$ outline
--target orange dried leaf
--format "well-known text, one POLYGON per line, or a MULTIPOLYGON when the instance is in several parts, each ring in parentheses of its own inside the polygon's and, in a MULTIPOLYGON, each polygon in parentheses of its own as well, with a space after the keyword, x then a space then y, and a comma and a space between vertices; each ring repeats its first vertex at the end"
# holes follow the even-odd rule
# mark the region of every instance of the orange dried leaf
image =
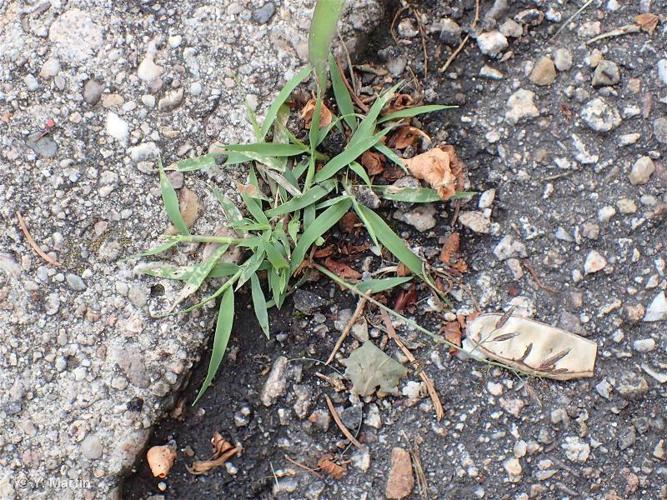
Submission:
POLYGON ((363 153, 360 160, 361 164, 363 165, 369 175, 378 175, 384 171, 384 156, 377 152, 369 150, 363 153))
POLYGON ((346 468, 343 466, 338 464, 333 461, 331 455, 324 455, 319 459, 318 464, 319 469, 326 473, 331 477, 336 480, 340 480, 344 476, 346 472, 346 468))
POLYGON ((459 253, 460 241, 460 237, 459 233, 454 232, 449 235, 445 241, 441 250, 440 259, 444 264, 449 265, 453 263, 456 259, 459 253))
MULTIPOLYGON (((446 340, 450 343, 460 347, 462 343, 462 336, 461 325, 456 321, 444 323, 443 332, 446 340)), ((457 349, 450 347, 449 353, 452 354, 456 353, 457 349)))
POLYGON ((397 149, 404 149, 416 143, 420 138, 428 143, 432 142, 430 138, 426 133, 415 127, 407 125, 403 125, 393 134, 389 142, 391 146, 395 147, 397 149))
POLYGON ((453 147, 450 145, 432 149, 424 153, 403 161, 409 172, 416 178, 426 181, 431 187, 437 191, 440 197, 444 200, 451 198, 457 191, 463 189, 463 166, 456 154, 453 147))
POLYGON ((397 267, 396 273, 398 277, 403 277, 408 276, 412 274, 408 267, 404 264, 400 262, 397 267))
POLYGON ((339 222, 339 226, 343 232, 347 233, 351 233, 355 230, 355 226, 360 222, 357 216, 354 212, 348 212, 343 216, 339 222))
POLYGON ((398 94, 393 100, 390 104, 387 110, 388 114, 405 109, 412 106, 414 102, 414 99, 410 95, 406 94, 398 94))
POLYGON ((635 17, 635 23, 643 30, 651 34, 656 29, 660 19, 656 14, 650 13, 644 13, 635 17))
MULTIPOLYGON (((301 111, 301 119, 303 119, 306 125, 306 127, 310 128, 312 120, 316 105, 316 100, 313 98, 308 101, 301 111)), ((319 126, 320 128, 328 126, 332 121, 332 112, 328 109, 324 103, 321 103, 320 114, 319 126)))
POLYGON ((186 466, 187 470, 194 475, 199 475, 204 474, 215 468, 222 466, 228 460, 242 451, 241 445, 234 446, 226 440, 216 431, 211 439, 213 447, 213 455, 210 460, 202 461, 196 461, 190 466, 186 466))
POLYGON ((334 251, 334 246, 332 245, 327 245, 327 246, 320 248, 317 249, 313 254, 313 258, 324 258, 333 255, 334 251))
POLYGON ((401 291, 395 302, 394 307, 395 312, 400 312, 408 307, 412 307, 416 303, 417 297, 416 287, 413 286, 407 290, 401 291))
POLYGON ((329 270, 338 276, 345 279, 354 279, 356 280, 361 279, 361 274, 346 264, 340 262, 328 257, 324 262, 324 266, 329 270))

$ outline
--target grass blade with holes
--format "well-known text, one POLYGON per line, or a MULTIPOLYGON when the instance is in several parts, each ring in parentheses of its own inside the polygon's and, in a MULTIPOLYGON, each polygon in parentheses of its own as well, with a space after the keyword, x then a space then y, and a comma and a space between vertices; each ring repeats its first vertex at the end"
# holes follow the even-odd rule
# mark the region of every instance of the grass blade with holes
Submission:
POLYGON ((294 156, 305 153, 307 150, 300 145, 296 144, 266 143, 253 143, 251 144, 237 144, 226 146, 225 149, 229 151, 238 153, 259 155, 269 157, 285 157, 294 156))
POLYGON ((231 333, 234 319, 234 292, 230 286, 223 294, 219 308, 213 342, 213 347, 206 377, 193 403, 193 407, 198 402, 208 388, 212 383, 213 379, 217 373, 225 353, 231 333))

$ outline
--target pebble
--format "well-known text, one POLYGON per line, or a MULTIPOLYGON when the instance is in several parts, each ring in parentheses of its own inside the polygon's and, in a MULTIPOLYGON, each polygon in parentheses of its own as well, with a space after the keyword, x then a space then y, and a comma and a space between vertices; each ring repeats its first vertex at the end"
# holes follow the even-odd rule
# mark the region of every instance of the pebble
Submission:
POLYGON ((617 201, 617 206, 619 210, 622 214, 632 214, 637 212, 637 206, 634 200, 627 198, 622 198, 617 201))
POLYGON ((614 384, 614 388, 623 398, 631 400, 639 399, 648 392, 649 388, 647 381, 643 376, 639 375, 632 371, 624 371, 619 378, 619 380, 614 384))
MULTIPOLYGON (((622 120, 618 109, 612 104, 610 104, 602 98, 598 97, 586 103, 582 109, 581 116, 585 123, 593 130, 599 132, 607 132, 619 126, 622 120)), ((666 124, 667 127, 667 119, 666 124)))
POLYGON ((643 321, 648 322, 667 321, 667 298, 664 291, 661 291, 652 301, 646 310, 645 317, 644 315, 643 321))
POLYGON ((158 105, 159 111, 164 112, 169 112, 177 108, 183 102, 184 92, 183 88, 168 91, 165 96, 159 100, 158 105))
POLYGON ((505 37, 516 38, 520 38, 523 34, 523 29, 521 25, 512 19, 508 18, 500 25, 499 30, 505 37))
POLYGON ((667 118, 663 117, 661 118, 657 118, 653 123, 653 129, 656 140, 664 144, 667 144, 667 118))
POLYGON ((160 151, 157 145, 153 142, 145 142, 133 147, 129 148, 128 153, 131 159, 136 163, 143 161, 155 159, 159 157, 160 151))
POLYGON ((50 134, 39 138, 36 138, 42 133, 38 132, 29 137, 26 143, 33 151, 43 158, 51 158, 55 157, 58 151, 58 145, 50 134))
POLYGON ((630 184, 635 185, 646 184, 649 180, 651 176, 655 171, 655 166, 653 160, 648 156, 643 156, 634 163, 629 176, 630 184))
POLYGON ((294 292, 293 297, 294 307, 303 314, 310 315, 314 314, 319 309, 329 303, 329 301, 313 293, 299 288, 294 292))
POLYGON ((460 45, 462 29, 453 19, 447 18, 442 21, 441 26, 439 37, 441 41, 448 45, 452 47, 460 45))
POLYGON ((588 459, 590 455, 590 445, 577 436, 566 436, 564 442, 560 447, 565 450, 566 457, 573 462, 585 463, 588 459))
POLYGON ((662 59, 658 61, 657 66, 657 70, 658 76, 664 86, 667 86, 667 59, 662 59))
POLYGON ((165 70, 160 66, 155 64, 152 53, 147 53, 137 69, 137 76, 142 80, 148 83, 153 82, 159 78, 165 70))
POLYGON ((605 268, 607 261, 598 251, 592 250, 587 256, 585 261, 584 268, 585 274, 590 274, 595 273, 605 268))
POLYGON ((39 83, 35 77, 31 74, 27 74, 23 79, 24 83, 25 84, 28 91, 36 91, 39 87, 39 83))
POLYGON ((480 196, 478 203, 478 208, 482 209, 491 208, 493 204, 495 197, 496 193, 496 189, 492 188, 483 192, 480 196))
POLYGON ((644 339, 638 339, 633 342, 633 349, 639 352, 645 353, 651 351, 655 349, 656 343, 654 339, 650 338, 644 339))
POLYGON ((522 121, 526 121, 532 118, 539 116, 539 111, 533 101, 535 94, 531 91, 523 89, 519 89, 511 95, 507 102, 505 118, 507 122, 514 125, 522 121))
POLYGON ((542 56, 535 64, 529 76, 530 81, 536 85, 541 86, 547 86, 552 84, 556 78, 556 70, 553 62, 549 56, 542 56))
POLYGON ((554 62, 555 66, 558 70, 562 72, 567 71, 572 67, 573 61, 572 51, 564 48, 558 48, 554 53, 554 62))
POLYGON ((149 94, 146 94, 142 95, 141 100, 144 105, 149 108, 153 108, 155 106, 156 100, 155 96, 149 94))
POLYGON ((115 113, 109 112, 107 115, 105 128, 108 135, 112 137, 122 143, 127 143, 129 136, 129 126, 127 122, 122 119, 115 113))
POLYGON ((63 13, 57 17, 50 27, 48 36, 53 45, 53 49, 56 54, 71 63, 77 64, 93 56, 102 45, 104 40, 102 31, 87 12, 74 8, 63 13))
POLYGON ((641 133, 632 133, 620 135, 618 139, 618 143, 620 147, 631 145, 637 143, 641 137, 641 133))
POLYGON ((66 281, 69 287, 73 290, 78 291, 82 291, 86 289, 86 286, 82 278, 77 275, 69 272, 66 276, 66 281))
POLYGON ((103 454, 103 449, 101 444, 99 440, 96 436, 91 434, 86 437, 80 444, 81 451, 84 457, 91 460, 95 460, 101 458, 103 454))
POLYGON ((609 86, 617 84, 620 80, 620 71, 616 63, 606 60, 602 60, 597 66, 594 72, 592 82, 593 87, 609 86))
POLYGON ((421 204, 409 212, 397 211, 394 214, 394 218, 398 220, 414 227, 420 232, 424 232, 435 227, 436 223, 435 214, 436 214, 436 210, 433 204, 421 204))
POLYGON ((509 481, 515 483, 521 481, 522 471, 522 467, 519 460, 515 457, 511 457, 503 462, 503 466, 505 470, 508 474, 509 481))
POLYGON ((83 91, 83 97, 86 103, 92 106, 98 103, 103 92, 103 87, 100 83, 93 79, 90 79, 85 83, 83 91))
POLYGON ((492 57, 496 57, 509 46, 507 39, 500 31, 492 31, 490 32, 480 34, 477 38, 477 43, 481 52, 486 55, 492 57))
POLYGON ((480 70, 479 75, 484 78, 487 78, 493 80, 501 80, 504 78, 504 74, 500 71, 488 65, 484 65, 480 70))
POLYGON ((660 439, 656 445, 653 450, 653 456, 658 459, 660 460, 664 460, 666 456, 665 447, 665 443, 664 439, 660 439))
POLYGON ((370 454, 369 450, 367 446, 363 446, 362 448, 357 450, 352 454, 350 458, 352 465, 363 472, 369 471, 370 463, 370 454))
POLYGON ((601 396, 606 399, 610 399, 610 394, 613 389, 610 383, 605 379, 602 380, 602 381, 598 383, 595 387, 596 392, 601 396))
POLYGON ((58 74, 60 70, 60 63, 58 59, 54 57, 50 57, 52 58, 47 59, 43 65, 40 71, 39 76, 46 79, 52 78, 58 74))
POLYGON ((528 254, 525 245, 521 242, 514 239, 512 235, 505 235, 495 247, 493 251, 494 255, 501 261, 515 257, 526 258, 528 254))
POLYGON ((579 37, 584 38, 589 38, 597 36, 601 33, 601 23, 598 21, 589 21, 581 24, 577 31, 579 37))
POLYGON ((290 361, 284 356, 279 356, 274 363, 262 390, 261 396, 260 398, 263 404, 268 407, 273 405, 285 392, 287 381, 287 369, 290 361))
POLYGON ((489 219, 480 211, 465 211, 460 213, 459 218, 459 222, 464 226, 476 233, 488 234, 491 230, 491 224, 489 219))
POLYGON ((493 395, 496 396, 501 396, 503 393, 504 387, 501 383, 493 382, 489 381, 491 382, 488 382, 486 387, 488 392, 493 395))
POLYGON ((385 494, 388 499, 402 499, 410 495, 414 486, 414 479, 412 471, 412 465, 409 452, 401 448, 396 447, 392 449, 391 462, 391 466, 387 480, 385 494))
POLYGON ((630 425, 621 430, 618 437, 617 444, 619 449, 623 451, 631 447, 635 444, 636 440, 636 428, 632 425, 630 425))
POLYGON ((259 8, 254 10, 252 16, 253 20, 260 24, 265 24, 269 22, 275 13, 276 9, 274 4, 271 2, 266 2, 263 6, 259 8))

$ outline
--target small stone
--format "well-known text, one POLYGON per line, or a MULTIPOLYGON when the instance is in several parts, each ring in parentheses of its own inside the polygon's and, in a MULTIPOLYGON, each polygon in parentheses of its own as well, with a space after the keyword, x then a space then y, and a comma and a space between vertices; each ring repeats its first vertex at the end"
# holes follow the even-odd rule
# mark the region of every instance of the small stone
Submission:
POLYGON ((653 126, 654 133, 656 140, 664 144, 667 144, 667 118, 663 117, 655 120, 654 119, 653 126))
POLYGON ((322 409, 318 409, 313 412, 308 418, 309 422, 315 425, 316 427, 325 432, 328 430, 331 420, 330 413, 322 409))
POLYGON ((643 321, 648 322, 652 322, 663 321, 667 320, 667 298, 664 291, 661 291, 652 301, 646 310, 645 317, 644 315, 643 321))
POLYGON ((153 142, 145 142, 133 147, 129 148, 128 152, 132 160, 136 163, 143 161, 156 159, 160 156, 160 151, 157 145, 153 142))
POLYGON ((58 151, 58 145, 50 134, 39 137, 42 133, 38 132, 29 137, 25 144, 29 147, 42 158, 51 158, 55 157, 58 151))
POLYGON ((610 399, 610 394, 612 390, 612 387, 606 379, 604 379, 599 383, 595 386, 595 388, 596 392, 601 396, 606 399, 610 399))
POLYGON ((521 25, 512 19, 508 18, 500 25, 499 30, 505 37, 520 38, 523 34, 523 29, 521 25))
POLYGON ((622 397, 630 400, 639 399, 648 392, 649 388, 647 381, 644 377, 631 371, 624 371, 619 379, 614 385, 615 388, 622 397))
POLYGON ((600 233, 600 229, 599 225, 589 222, 585 222, 582 226, 581 232, 584 237, 593 240, 597 240, 600 233))
POLYGON ((141 98, 143 104, 149 108, 153 108, 155 106, 156 100, 155 96, 148 94, 144 94, 141 98))
POLYGON ((500 261, 515 257, 523 258, 527 257, 527 253, 525 245, 521 242, 514 239, 512 235, 505 235, 495 247, 493 251, 494 254, 500 261))
POLYGON ((370 466, 370 455, 368 447, 364 446, 353 453, 350 458, 352 465, 363 472, 367 472, 370 466))
POLYGON ((559 317, 559 326, 563 329, 570 332, 580 335, 585 335, 585 331, 578 316, 567 311, 562 311, 559 317))
POLYGON ((102 45, 104 40, 101 28, 94 22, 89 13, 78 9, 70 9, 59 15, 51 25, 49 31, 49 39, 53 44, 53 50, 60 57, 71 63, 78 64, 93 56, 102 45))
POLYGON ((103 449, 101 444, 99 440, 96 436, 91 434, 86 437, 80 444, 82 454, 86 458, 90 460, 95 460, 101 458, 103 454, 103 449))
POLYGON ((638 142, 641 137, 641 133, 631 133, 629 134, 623 134, 618 137, 618 144, 622 147, 634 144, 638 142))
POLYGON ((459 222, 464 226, 472 230, 473 232, 486 234, 490 232, 491 228, 491 224, 488 218, 480 211, 463 211, 459 216, 459 222))
POLYGON ((494 189, 490 189, 483 192, 480 196, 478 203, 478 208, 482 209, 491 208, 493 204, 495 198, 496 190, 494 189))
POLYGON ((23 79, 24 82, 28 91, 32 92, 37 90, 39 87, 39 83, 36 78, 32 75, 28 73, 23 79))
POLYGON ((503 466, 507 473, 509 477, 509 481, 515 483, 521 481, 522 471, 522 467, 519 460, 515 457, 511 457, 503 462, 503 466))
POLYGON ((254 21, 260 24, 264 24, 268 23, 275 13, 276 9, 274 4, 271 2, 267 2, 261 7, 253 11, 252 17, 254 21))
POLYGON ((586 462, 590 455, 590 445, 581 440, 578 436, 566 436, 564 442, 560 447, 564 449, 567 458, 572 461, 582 463, 586 462))
POLYGON ((663 86, 667 86, 667 59, 662 59, 658 61, 657 66, 657 71, 659 79, 662 81, 663 86))
POLYGON ((173 35, 168 38, 168 43, 171 48, 177 48, 181 45, 182 41, 182 36, 180 35, 173 35))
POLYGON ((526 442, 525 441, 521 439, 516 442, 513 449, 514 456, 519 459, 525 456, 527 452, 528 447, 526 442))
POLYGON ((630 425, 622 430, 619 434, 617 442, 618 447, 621 451, 631 447, 635 444, 636 440, 636 431, 634 426, 630 425))
POLYGON ((386 64, 387 69, 392 75, 397 77, 401 75, 405 69, 407 65, 407 58, 400 56, 396 56, 398 57, 393 57, 388 60, 386 64))
POLYGON ((109 112, 107 115, 105 128, 108 135, 112 137, 120 142, 124 144, 127 143, 129 136, 129 126, 127 122, 122 119, 115 113, 109 112))
POLYGON ((585 274, 590 274, 595 273, 605 268, 607 261, 598 251, 592 250, 587 256, 585 261, 584 268, 585 274))
POLYGON ((184 92, 183 88, 180 88, 167 92, 165 96, 159 100, 158 105, 159 111, 164 112, 169 112, 177 108, 183 102, 184 92))
POLYGON ((441 41, 448 45, 453 47, 458 46, 461 40, 462 29, 453 19, 447 18, 442 21, 441 25, 441 29, 439 37, 441 41))
POLYGON ((622 120, 618 109, 613 105, 606 102, 603 98, 597 97, 585 104, 581 112, 581 116, 584 121, 592 130, 600 132, 607 132, 619 126, 622 120))
POLYGON ((274 363, 262 390, 261 396, 260 398, 263 404, 268 407, 273 405, 279 397, 281 397, 285 392, 287 381, 287 369, 290 361, 284 356, 279 356, 274 363))
POLYGON ((556 70, 553 62, 549 56, 542 56, 535 64, 529 76, 530 81, 536 85, 543 86, 551 85, 556 80, 556 70))
POLYGON ((294 292, 293 297, 294 308, 306 315, 312 315, 319 309, 329 303, 329 301, 313 293, 299 288, 294 292))
POLYGON ((516 21, 522 24, 534 27, 539 25, 543 22, 544 18, 544 14, 541 10, 534 8, 521 10, 514 18, 516 21))
POLYGON ((484 65, 480 70, 479 76, 493 80, 501 80, 504 78, 504 74, 500 71, 488 65, 484 65))
POLYGON ((66 276, 66 281, 69 287, 73 290, 78 291, 82 291, 86 289, 86 286, 81 277, 77 275, 69 272, 66 276))
POLYGON ((589 21, 581 24, 577 31, 579 37, 584 38, 589 38, 597 36, 601 33, 601 23, 598 21, 589 21))
POLYGON ((164 70, 160 65, 155 64, 152 53, 147 53, 137 69, 137 76, 145 82, 149 83, 154 81, 158 79, 163 74, 164 70))
POLYGON ((101 98, 102 107, 109 109, 117 108, 115 109, 121 108, 125 102, 123 97, 119 94, 115 93, 109 94, 103 94, 101 98))
POLYGON ((665 448, 665 443, 664 439, 660 439, 656 445, 653 450, 653 456, 658 459, 661 460, 665 460, 666 455, 665 448))
POLYGON ((620 71, 618 67, 613 61, 603 60, 597 65, 593 76, 592 83, 593 87, 609 86, 617 84, 620 80, 620 71))
POLYGON ((619 210, 622 214, 631 214, 636 213, 638 209, 636 204, 634 200, 627 198, 622 198, 617 201, 617 206, 619 210))
POLYGON ((84 86, 83 95, 85 102, 92 106, 96 104, 99 101, 103 91, 103 87, 100 83, 93 79, 88 80, 84 86))
POLYGON ((52 58, 47 59, 44 64, 43 64, 39 74, 40 77, 46 79, 52 78, 58 74, 60 70, 60 63, 58 59, 54 57, 50 57, 52 58))
POLYGON ((287 494, 295 492, 299 484, 297 480, 293 478, 287 478, 283 477, 274 481, 272 489, 272 493, 274 497, 283 497, 287 494))
POLYGON ((656 343, 654 339, 650 338, 644 339, 638 339, 633 342, 633 349, 639 352, 645 353, 651 351, 655 349, 656 343))
POLYGON ((482 53, 491 57, 496 57, 509 46, 507 39, 500 31, 492 31, 490 32, 480 34, 477 38, 477 43, 482 53))
POLYGON ((435 214, 436 214, 436 210, 433 204, 421 204, 409 212, 397 211, 394 214, 394 218, 398 220, 414 227, 420 232, 424 232, 435 227, 436 223, 435 214))
POLYGON ((504 386, 500 383, 492 382, 488 382, 486 387, 488 392, 491 394, 495 396, 500 396, 503 394, 504 386))
POLYGON ((532 118, 539 116, 539 111, 533 101, 535 94, 531 91, 520 89, 511 95, 507 102, 505 118, 507 122, 514 125, 522 121, 526 121, 532 118))
POLYGON ((572 68, 573 60, 572 52, 564 48, 558 48, 554 53, 554 62, 555 66, 558 70, 562 72, 567 71, 572 68))
POLYGON ((396 447, 392 449, 391 466, 386 486, 385 494, 388 499, 402 499, 410 495, 414 486, 414 480, 412 470, 412 465, 409 452, 401 448, 396 447))
POLYGON ((635 162, 629 175, 629 179, 632 185, 646 184, 649 180, 651 176, 655 171, 655 166, 653 160, 647 156, 643 156, 635 162))
POLYGON ((638 322, 642 320, 644 316, 645 312, 645 307, 641 304, 637 304, 633 305, 626 305, 625 309, 626 315, 629 321, 634 322, 638 322))

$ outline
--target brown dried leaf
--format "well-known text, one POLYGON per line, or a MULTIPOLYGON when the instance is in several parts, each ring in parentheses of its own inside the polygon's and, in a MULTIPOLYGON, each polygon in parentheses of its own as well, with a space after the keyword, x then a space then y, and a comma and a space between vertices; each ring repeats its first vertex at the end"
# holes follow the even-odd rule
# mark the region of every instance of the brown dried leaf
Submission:
POLYGON ((327 246, 320 248, 317 249, 313 254, 313 258, 325 258, 330 256, 333 255, 334 251, 334 245, 327 245, 327 246))
POLYGON ((644 13, 635 17, 635 22, 642 30, 652 34, 655 29, 656 29, 660 19, 656 14, 650 13, 644 13))
MULTIPOLYGON (((443 331, 445 338, 448 342, 457 346, 461 347, 462 341, 462 335, 461 326, 458 321, 451 321, 453 322, 448 322, 443 325, 443 331)), ((458 350, 450 346, 449 353, 454 355, 458 350)))
POLYGON ((352 279, 356 280, 361 279, 361 273, 355 270, 346 264, 335 260, 329 257, 324 260, 324 266, 333 273, 340 277, 344 279, 352 279))
POLYGON ((377 152, 368 150, 362 154, 360 161, 366 170, 368 174, 372 176, 380 174, 384 171, 384 156, 377 152))
POLYGON ((399 277, 403 277, 411 275, 412 273, 408 267, 404 264, 400 262, 397 267, 396 274, 399 277))
POLYGON ((351 233, 355 231, 355 226, 361 222, 354 212, 348 212, 341 218, 339 222, 339 226, 342 231, 346 233, 351 233))
POLYGON ((387 114, 390 114, 394 112, 399 111, 412 106, 415 100, 410 95, 406 94, 398 94, 393 100, 390 104, 387 110, 387 114))
POLYGON ((407 290, 402 290, 396 300, 394 306, 394 310, 397 312, 402 312, 405 308, 414 306, 416 302, 417 298, 416 287, 412 286, 407 290))
POLYGON ((421 138, 427 143, 431 142, 430 138, 426 133, 415 127, 404 125, 397 129, 397 130, 391 137, 388 142, 390 146, 400 150, 408 147, 416 143, 421 138))
POLYGON ((404 160, 405 165, 413 176, 419 179, 426 181, 431 187, 437 191, 440 197, 444 200, 451 198, 457 191, 463 189, 463 167, 454 150, 453 146, 449 145, 432 149, 422 154, 416 156, 410 159, 404 160))
POLYGON ((460 247, 460 237, 459 233, 450 233, 443 245, 440 256, 440 260, 446 265, 455 270, 464 273, 468 271, 468 267, 465 261, 461 259, 459 251, 460 247))
MULTIPOLYGON (((201 207, 198 197, 195 192, 185 187, 180 190, 179 197, 179 208, 184 221, 188 228, 192 226, 199 216, 201 207)), ((167 231, 167 234, 174 235, 178 232, 174 226, 171 224, 167 231)))
POLYGON ((241 446, 234 446, 226 440, 216 431, 211 439, 213 447, 213 455, 210 460, 193 462, 191 466, 186 466, 187 470, 194 475, 199 475, 204 474, 215 468, 222 466, 228 460, 242 451, 241 446))
POLYGON ((171 447, 167 445, 160 446, 153 446, 148 451, 146 457, 148 464, 154 477, 157 477, 162 479, 167 477, 174 463, 176 456, 176 451, 171 447))
POLYGON ((319 459, 317 466, 321 470, 331 477, 336 480, 340 480, 346 473, 346 468, 344 465, 340 465, 334 462, 331 455, 326 454, 319 459))
MULTIPOLYGON (((310 128, 313 115, 315 110, 316 104, 316 100, 313 98, 308 101, 301 111, 301 119, 303 119, 305 123, 307 128, 310 128)), ((321 104, 319 126, 320 128, 328 126, 332 121, 332 114, 330 110, 323 103, 321 104)))

